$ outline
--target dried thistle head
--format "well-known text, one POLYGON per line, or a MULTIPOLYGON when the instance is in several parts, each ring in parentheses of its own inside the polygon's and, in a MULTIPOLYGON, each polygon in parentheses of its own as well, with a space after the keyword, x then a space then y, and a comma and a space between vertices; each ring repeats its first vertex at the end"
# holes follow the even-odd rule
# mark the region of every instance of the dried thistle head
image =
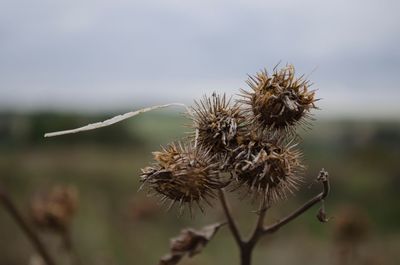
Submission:
POLYGON ((37 195, 37 196, 33 198, 31 206, 31 214, 33 222, 40 228, 61 232, 66 230, 70 225, 78 206, 78 192, 76 188, 72 186, 55 186, 46 194, 37 195))
POLYGON ((298 78, 295 77, 295 69, 291 64, 279 70, 275 70, 271 76, 265 70, 258 73, 254 76, 250 76, 247 83, 253 91, 242 91, 244 99, 242 102, 248 106, 247 111, 252 117, 254 123, 258 124, 260 128, 266 128, 290 130, 296 125, 304 123, 310 116, 310 110, 316 108, 315 103, 316 100, 314 91, 309 91, 310 82, 302 77, 298 78))
POLYGON ((237 180, 237 187, 241 187, 245 186, 249 191, 255 195, 260 195, 264 196, 268 202, 272 202, 286 198, 288 192, 292 193, 296 189, 301 178, 301 172, 303 167, 300 161, 301 153, 288 144, 284 144, 281 137, 261 130, 255 130, 248 134, 248 135, 237 149, 232 160, 233 166, 233 172, 237 180))
POLYGON ((191 208, 194 202, 201 208, 201 201, 209 203, 208 199, 214 197, 214 190, 219 188, 223 185, 219 178, 219 164, 214 161, 207 151, 200 147, 195 148, 190 144, 184 145, 180 144, 171 144, 159 152, 153 152, 155 161, 153 166, 142 169, 141 181, 162 196, 162 201, 171 200, 171 206, 177 201, 182 208, 186 204, 191 208))
POLYGON ((194 124, 194 128, 198 133, 197 138, 198 144, 206 149, 210 149, 213 154, 220 154, 233 147, 236 142, 236 138, 240 132, 244 118, 241 110, 239 104, 231 104, 230 99, 226 99, 225 93, 221 96, 213 93, 211 97, 204 96, 203 99, 198 102, 195 101, 195 105, 192 109, 193 113, 191 116, 194 124))

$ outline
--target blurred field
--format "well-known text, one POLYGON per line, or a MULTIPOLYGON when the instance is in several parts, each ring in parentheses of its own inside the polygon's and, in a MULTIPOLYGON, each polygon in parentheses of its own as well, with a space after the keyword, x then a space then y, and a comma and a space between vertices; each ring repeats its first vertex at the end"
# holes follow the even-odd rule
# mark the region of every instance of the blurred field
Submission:
MULTIPOLYGON (((6 113, 0 114, 0 183, 13 197, 21 210, 28 215, 28 207, 31 196, 56 184, 75 184, 80 194, 79 211, 73 225, 73 240, 84 264, 157 264, 159 258, 168 252, 169 239, 177 235, 181 228, 189 226, 197 228, 224 219, 218 203, 205 214, 198 212, 193 220, 187 215, 178 217, 175 209, 168 212, 158 206, 156 198, 147 198, 145 192, 137 192, 139 186, 138 177, 141 168, 147 165, 151 158, 151 151, 157 150, 160 145, 180 138, 187 129, 181 125, 188 121, 180 114, 156 111, 111 127, 85 133, 48 139, 41 138, 44 132, 73 128, 103 119, 112 115, 100 115, 84 116, 73 114, 53 114, 49 113, 27 114, 6 113)), ((343 255, 351 254, 351 264, 400 264, 400 198, 399 194, 400 180, 400 122, 354 121, 317 121, 311 131, 302 131, 303 141, 301 147, 304 151, 307 168, 306 180, 299 194, 287 201, 277 205, 268 213, 268 222, 273 222, 318 192, 320 187, 316 185, 309 186, 322 167, 329 171, 332 183, 332 193, 326 203, 327 215, 334 218, 326 224, 319 223, 315 217, 318 207, 312 209, 274 235, 262 241, 255 252, 254 264, 343 264, 343 255), (344 213, 347 208, 365 223, 364 235, 357 239, 339 237, 338 225, 347 217, 344 213)), ((25 237, 4 211, 0 208, 0 265, 28 264, 33 251, 25 237)), ((235 246, 227 228, 223 228, 199 256, 185 260, 181 264, 238 264, 238 259, 235 246)), ((236 195, 232 195, 232 203, 244 231, 250 230, 257 205, 245 200, 241 202, 236 195)), ((43 238, 51 245, 54 254, 58 253, 60 244, 54 236, 42 234, 43 238)))

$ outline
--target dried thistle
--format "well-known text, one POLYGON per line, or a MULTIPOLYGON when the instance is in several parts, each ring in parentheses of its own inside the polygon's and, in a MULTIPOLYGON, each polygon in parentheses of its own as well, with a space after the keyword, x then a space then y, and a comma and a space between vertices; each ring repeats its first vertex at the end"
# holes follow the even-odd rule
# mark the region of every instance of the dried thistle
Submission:
POLYGON ((199 147, 195 148, 190 144, 182 146, 181 142, 178 145, 174 144, 170 144, 160 152, 154 152, 154 158, 156 162, 153 166, 142 169, 141 181, 145 184, 149 185, 151 189, 162 195, 162 201, 171 200, 170 208, 174 203, 179 202, 181 209, 186 203, 191 209, 194 202, 202 209, 201 202, 204 201, 210 204, 208 199, 215 197, 214 190, 220 188, 223 184, 219 178, 219 164, 214 161, 207 151, 199 147))
POLYGON ((231 100, 226 98, 225 93, 221 96, 213 93, 211 97, 204 96, 203 99, 198 102, 194 101, 196 106, 192 107, 193 113, 191 117, 194 123, 193 127, 198 133, 197 140, 199 145, 200 145, 207 149, 210 149, 213 154, 221 154, 233 147, 236 143, 237 138, 243 126, 244 118, 242 111, 239 104, 231 104, 231 100))
POLYGON ((310 117, 309 113, 311 109, 316 108, 315 103, 316 100, 314 91, 309 91, 310 84, 309 81, 302 77, 298 78, 295 77, 295 69, 291 64, 279 70, 275 70, 271 76, 265 70, 258 73, 254 76, 250 76, 247 83, 253 91, 248 91, 242 90, 244 99, 240 101, 248 106, 247 111, 254 123, 258 124, 259 128, 265 128, 291 130, 295 125, 304 123, 310 117))
POLYGON ((246 186, 254 195, 263 195, 269 201, 276 201, 287 197, 287 193, 297 189, 298 183, 301 179, 301 173, 303 166, 300 162, 301 152, 294 149, 295 145, 285 144, 283 138, 276 134, 272 134, 267 131, 256 130, 249 133, 235 152, 232 163, 234 167, 233 171, 238 183, 236 187, 246 186))
POLYGON ((33 221, 38 227, 58 232, 65 232, 69 227, 77 209, 78 205, 78 193, 75 187, 71 186, 54 186, 47 194, 37 195, 33 200, 31 206, 31 213, 33 221))
MULTIPOLYGON (((296 78, 293 65, 288 65, 280 70, 275 69, 270 77, 266 70, 249 77, 247 83, 252 91, 242 91, 243 98, 232 105, 225 95, 219 96, 214 94, 199 101, 191 109, 180 103, 175 103, 151 107, 117 116, 102 122, 91 124, 76 129, 46 134, 47 137, 80 132, 108 126, 147 111, 174 105, 184 106, 193 122, 195 140, 187 144, 172 144, 158 152, 154 152, 155 163, 151 166, 142 169, 141 182, 162 197, 162 202, 171 201, 170 208, 178 201, 182 210, 188 204, 190 211, 194 202, 202 209, 202 201, 210 204, 209 199, 215 197, 217 192, 227 220, 228 226, 239 248, 242 265, 250 265, 253 248, 262 236, 276 232, 283 226, 292 221, 316 204, 324 201, 330 191, 328 173, 322 169, 317 179, 322 185, 323 191, 315 196, 288 215, 272 225, 264 226, 266 212, 273 202, 287 197, 288 192, 293 192, 301 178, 303 167, 300 161, 301 153, 288 140, 292 138, 297 140, 295 128, 299 125, 306 124, 312 109, 316 108, 314 91, 309 90, 310 82, 302 77, 296 78), (231 212, 223 187, 232 182, 232 176, 236 179, 235 188, 245 187, 255 196, 262 196, 256 224, 248 240, 243 239, 231 212), (231 177, 228 181, 221 180, 221 176, 229 173, 231 177)), ((176 265, 186 254, 190 256, 196 254, 211 238, 217 228, 213 227, 205 233, 187 229, 171 243, 171 253, 160 260, 160 264, 176 265)), ((318 213, 318 219, 323 222, 327 221, 324 205, 318 213)))

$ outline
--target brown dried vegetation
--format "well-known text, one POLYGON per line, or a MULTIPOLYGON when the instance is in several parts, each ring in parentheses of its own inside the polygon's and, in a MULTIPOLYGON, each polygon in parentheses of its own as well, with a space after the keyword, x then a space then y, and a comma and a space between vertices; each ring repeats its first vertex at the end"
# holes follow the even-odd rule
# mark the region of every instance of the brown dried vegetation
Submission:
POLYGON ((310 109, 316 108, 315 104, 315 92, 309 90, 310 82, 303 77, 295 78, 295 69, 291 64, 279 70, 275 69, 271 75, 265 70, 258 73, 254 76, 250 76, 247 82, 252 91, 248 91, 242 90, 244 100, 241 101, 247 106, 247 111, 253 121, 263 128, 280 129, 290 129, 299 123, 303 123, 309 116, 310 109))
POLYGON ((191 208, 194 202, 202 209, 201 202, 204 201, 209 203, 208 198, 215 197, 215 190, 222 187, 222 183, 219 179, 219 165, 213 159, 208 152, 201 148, 195 148, 190 145, 183 146, 181 143, 169 145, 160 152, 153 152, 155 161, 154 165, 146 168, 142 169, 141 181, 145 184, 149 185, 152 189, 162 195, 162 202, 169 200, 171 206, 178 201, 181 208, 186 204, 191 208))

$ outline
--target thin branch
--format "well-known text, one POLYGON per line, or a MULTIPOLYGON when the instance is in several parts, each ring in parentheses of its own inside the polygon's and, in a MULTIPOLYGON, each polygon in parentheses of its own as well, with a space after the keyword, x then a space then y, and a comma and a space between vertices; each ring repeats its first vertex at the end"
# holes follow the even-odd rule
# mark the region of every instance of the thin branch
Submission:
POLYGON ((319 194, 304 204, 292 213, 280 221, 263 229, 263 234, 272 233, 276 232, 278 230, 283 226, 296 218, 313 206, 318 203, 325 199, 328 195, 330 191, 330 186, 328 172, 327 172, 323 169, 322 169, 317 179, 318 181, 322 182, 323 187, 323 191, 319 194))
POLYGON ((24 219, 17 209, 15 205, 10 198, 6 193, 6 192, 0 189, 0 201, 2 205, 3 205, 5 209, 11 216, 28 238, 31 242, 33 246, 37 251, 43 259, 47 265, 55 265, 55 263, 49 254, 43 243, 37 235, 31 228, 24 219))
POLYGON ((236 224, 234 220, 230 211, 230 208, 226 199, 225 193, 223 189, 219 189, 218 191, 219 195, 219 198, 222 205, 223 209, 228 221, 228 225, 240 249, 241 247, 242 249, 243 242, 236 224))
POLYGON ((266 196, 264 196, 260 205, 260 207, 258 211, 258 215, 257 222, 249 239, 246 243, 250 246, 248 247, 253 247, 256 243, 262 234, 265 216, 268 209, 267 201, 265 197, 266 196))
POLYGON ((258 212, 259 216, 257 222, 256 228, 262 228, 263 226, 264 221, 267 210, 268 209, 266 197, 264 196, 261 203, 260 208, 258 212))

